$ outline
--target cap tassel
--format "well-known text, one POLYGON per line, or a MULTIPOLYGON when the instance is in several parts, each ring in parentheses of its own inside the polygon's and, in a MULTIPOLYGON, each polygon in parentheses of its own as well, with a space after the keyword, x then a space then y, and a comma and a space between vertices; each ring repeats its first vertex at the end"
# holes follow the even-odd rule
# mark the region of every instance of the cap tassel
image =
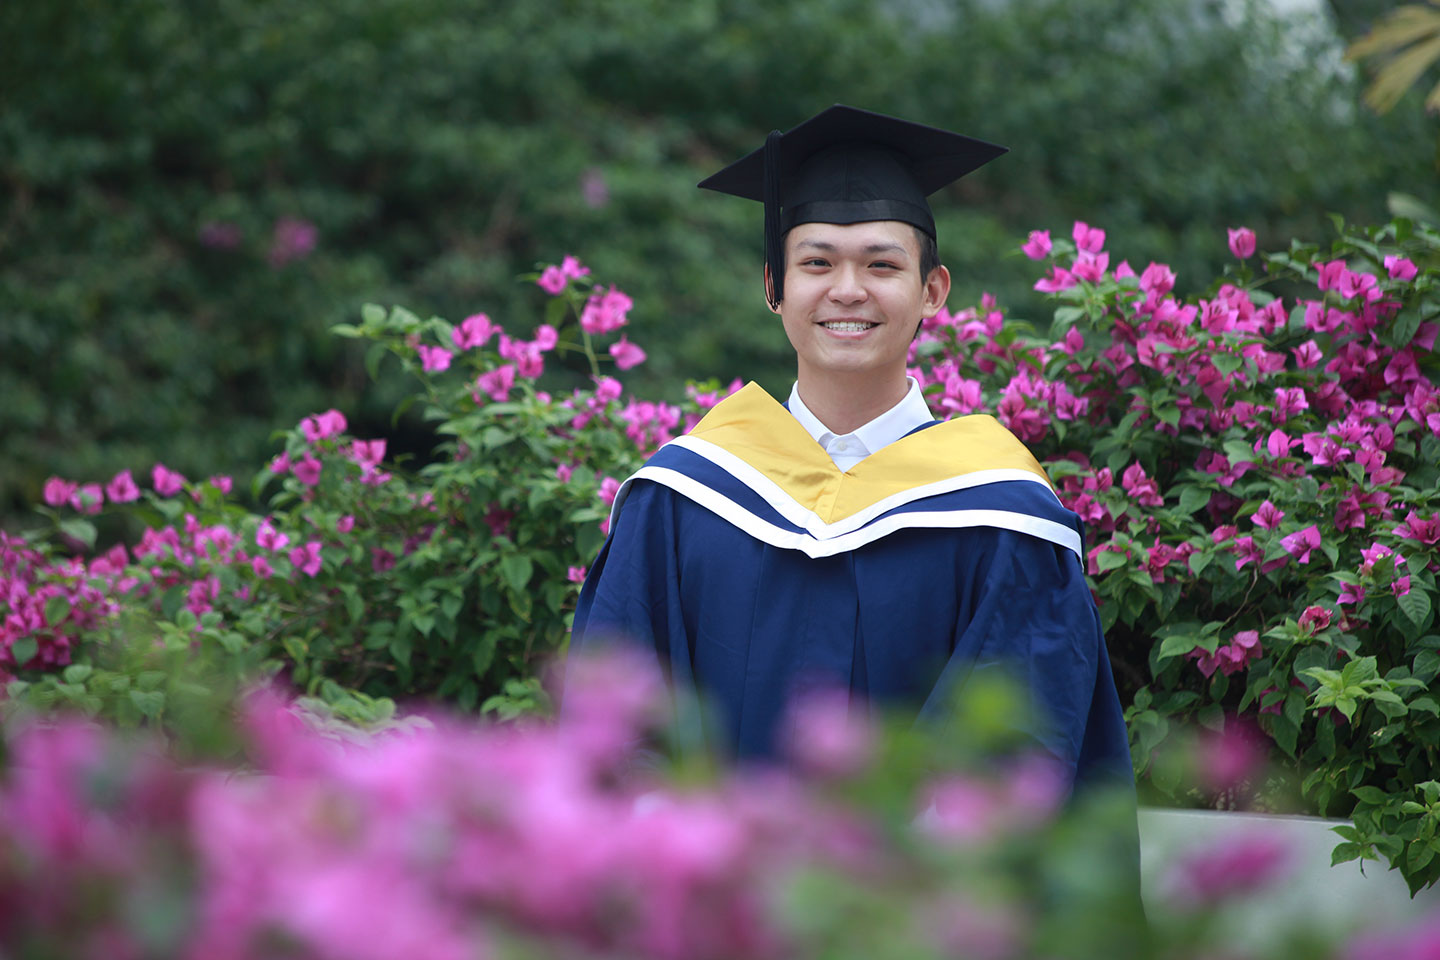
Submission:
POLYGON ((781 229, 780 196, 780 142, 782 135, 779 130, 772 130, 766 138, 764 149, 765 258, 769 274, 767 297, 772 308, 778 307, 783 298, 783 282, 784 262, 781 229))

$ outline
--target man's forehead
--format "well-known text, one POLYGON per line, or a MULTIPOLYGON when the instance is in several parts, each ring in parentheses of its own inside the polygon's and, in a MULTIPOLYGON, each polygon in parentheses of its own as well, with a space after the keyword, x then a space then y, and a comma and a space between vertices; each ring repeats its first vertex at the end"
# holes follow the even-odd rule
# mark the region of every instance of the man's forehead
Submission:
POLYGON ((864 221, 851 224, 836 224, 815 222, 798 225, 791 230, 787 238, 792 249, 802 248, 829 251, 855 251, 867 253, 898 252, 913 256, 919 253, 919 243, 914 226, 898 221, 864 221))

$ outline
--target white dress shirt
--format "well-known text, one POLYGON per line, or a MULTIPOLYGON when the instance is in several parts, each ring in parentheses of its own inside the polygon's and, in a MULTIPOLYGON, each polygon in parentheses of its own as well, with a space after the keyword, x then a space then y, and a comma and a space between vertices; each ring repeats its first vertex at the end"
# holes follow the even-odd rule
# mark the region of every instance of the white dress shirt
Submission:
POLYGON ((828 429, 806 406, 800 396, 797 382, 792 388, 787 405, 790 412, 827 454, 842 472, 847 471, 867 457, 933 419, 921 393, 920 386, 914 378, 907 377, 909 388, 904 397, 893 407, 850 433, 837 435, 828 429))

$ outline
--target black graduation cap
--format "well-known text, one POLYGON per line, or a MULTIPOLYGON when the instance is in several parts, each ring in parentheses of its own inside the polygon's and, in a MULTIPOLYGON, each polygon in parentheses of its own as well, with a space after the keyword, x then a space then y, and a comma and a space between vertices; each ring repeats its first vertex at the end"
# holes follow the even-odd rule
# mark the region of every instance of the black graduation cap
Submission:
POLYGON ((772 131, 763 146, 704 180, 697 186, 765 203, 766 262, 772 279, 771 304, 777 306, 782 298, 783 265, 782 235, 795 225, 812 222, 844 224, 878 220, 894 220, 912 224, 935 238, 935 225, 926 197, 1006 152, 1007 148, 936 128, 848 106, 836 104, 786 132, 772 131))

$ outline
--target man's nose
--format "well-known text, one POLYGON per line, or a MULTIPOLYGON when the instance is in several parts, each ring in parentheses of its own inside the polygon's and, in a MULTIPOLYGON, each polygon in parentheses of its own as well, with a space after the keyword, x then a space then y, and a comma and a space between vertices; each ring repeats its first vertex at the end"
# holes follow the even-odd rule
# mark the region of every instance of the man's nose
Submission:
POLYGON ((834 302, 848 304, 863 302, 869 295, 862 281, 858 270, 852 266, 843 266, 832 275, 834 279, 829 291, 829 297, 834 302))

